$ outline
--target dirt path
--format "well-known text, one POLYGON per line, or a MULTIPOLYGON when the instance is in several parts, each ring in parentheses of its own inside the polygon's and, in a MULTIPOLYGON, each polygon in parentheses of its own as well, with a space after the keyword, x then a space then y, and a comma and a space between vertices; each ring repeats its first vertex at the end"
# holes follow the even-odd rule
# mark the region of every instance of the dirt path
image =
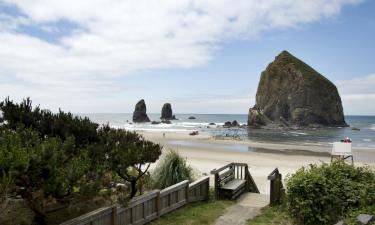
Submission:
POLYGON ((260 209, 268 205, 269 203, 269 195, 252 193, 246 193, 239 198, 234 205, 230 206, 223 215, 216 220, 215 225, 229 225, 227 224, 236 225, 246 225, 247 220, 251 219, 260 213, 260 209))

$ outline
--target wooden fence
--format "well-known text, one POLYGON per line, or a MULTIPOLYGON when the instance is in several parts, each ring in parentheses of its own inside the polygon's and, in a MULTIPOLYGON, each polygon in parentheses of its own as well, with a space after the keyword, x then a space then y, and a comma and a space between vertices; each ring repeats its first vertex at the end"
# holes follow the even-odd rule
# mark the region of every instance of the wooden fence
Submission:
POLYGON ((180 207, 192 202, 207 200, 209 196, 209 177, 206 177, 189 184, 187 180, 161 190, 155 190, 131 200, 128 207, 126 208, 115 206, 102 208, 63 223, 60 225, 141 225, 151 221, 180 207))
POLYGON ((269 180, 270 180, 270 206, 280 204, 284 194, 285 194, 285 190, 283 186, 282 179, 282 175, 279 171, 278 168, 276 168, 269 174, 268 179, 269 180))

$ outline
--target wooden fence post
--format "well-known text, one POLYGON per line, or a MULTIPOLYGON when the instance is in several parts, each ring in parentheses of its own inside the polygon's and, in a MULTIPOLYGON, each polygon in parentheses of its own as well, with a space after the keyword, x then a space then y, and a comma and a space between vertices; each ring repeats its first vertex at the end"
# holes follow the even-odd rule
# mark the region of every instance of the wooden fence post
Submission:
POLYGON ((159 219, 161 212, 161 206, 160 195, 160 191, 159 189, 156 197, 156 208, 157 216, 159 219))
POLYGON ((186 204, 190 203, 189 202, 189 183, 187 183, 185 188, 186 200, 186 204))
POLYGON ((218 183, 219 175, 217 172, 214 176, 214 181, 215 195, 216 199, 219 199, 219 190, 218 185, 219 185, 218 183))
POLYGON ((209 178, 208 181, 205 183, 208 184, 203 187, 206 189, 205 192, 206 193, 205 200, 209 200, 209 191, 210 193, 209 186, 209 178))
POLYGON ((117 207, 116 205, 112 207, 111 216, 111 225, 118 225, 118 220, 117 211, 117 207))

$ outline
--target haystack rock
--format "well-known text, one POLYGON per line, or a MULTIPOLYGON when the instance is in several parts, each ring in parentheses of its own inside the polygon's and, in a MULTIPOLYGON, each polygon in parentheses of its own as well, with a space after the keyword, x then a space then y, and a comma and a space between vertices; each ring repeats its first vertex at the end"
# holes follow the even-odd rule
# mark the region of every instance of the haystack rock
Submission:
POLYGON ((267 66, 266 70, 262 72, 256 96, 256 103, 254 107, 249 109, 248 122, 249 127, 261 127, 265 126, 270 128, 289 127, 295 128, 306 127, 337 126, 347 126, 344 119, 342 103, 339 94, 335 85, 325 77, 303 62, 285 50, 276 57, 274 61, 267 66))
POLYGON ((165 103, 162 108, 161 115, 160 119, 170 120, 174 118, 173 117, 172 108, 170 103, 165 103))
POLYGON ((150 120, 146 113, 146 105, 144 100, 142 99, 135 105, 135 109, 133 113, 133 122, 150 122, 150 120))

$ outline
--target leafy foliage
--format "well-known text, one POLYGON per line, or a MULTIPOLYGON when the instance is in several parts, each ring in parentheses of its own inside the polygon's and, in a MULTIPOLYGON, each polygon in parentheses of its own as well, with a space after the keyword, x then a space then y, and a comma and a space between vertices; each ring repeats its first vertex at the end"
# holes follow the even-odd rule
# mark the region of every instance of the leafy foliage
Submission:
POLYGON ((133 198, 137 192, 137 181, 146 173, 149 168, 151 163, 155 162, 159 157, 161 153, 161 146, 150 141, 145 140, 142 136, 134 132, 131 132, 120 129, 111 129, 107 126, 100 130, 102 145, 108 148, 107 154, 109 166, 110 169, 116 173, 120 177, 131 184, 131 189, 130 198, 133 198))
POLYGON ((11 174, 7 175, 3 170, 1 177, 0 178, 0 210, 4 209, 7 205, 7 200, 8 192, 11 188, 10 186, 12 183, 12 178, 11 174))
POLYGON ((88 166, 86 154, 82 150, 81 154, 74 154, 75 145, 73 137, 68 138, 64 141, 58 138, 41 138, 38 133, 31 129, 17 128, 16 132, 7 130, 2 131, 0 145, 0 171, 3 171, 4 175, 8 177, 12 176, 14 189, 12 191, 22 196, 37 216, 37 220, 44 217, 47 212, 47 208, 53 205, 59 200, 72 193, 73 187, 77 185, 82 176, 87 172, 88 166))
POLYGON ((76 195, 90 196, 96 194, 109 183, 103 177, 109 174, 116 174, 131 184, 132 189, 130 197, 134 197, 137 192, 137 183, 146 173, 151 163, 156 161, 161 153, 161 146, 146 140, 139 134, 121 129, 114 129, 106 125, 99 128, 98 124, 92 122, 87 118, 78 117, 60 110, 56 115, 47 110, 42 110, 38 107, 33 108, 30 98, 23 100, 20 104, 14 103, 7 98, 0 105, 0 111, 2 115, 0 126, 0 172, 1 176, 0 199, 2 201, 11 195, 21 195, 35 214, 35 224, 44 224, 47 213, 58 210, 57 205, 67 203, 76 195))
POLYGON ((160 162, 159 162, 152 175, 154 182, 154 186, 157 188, 162 189, 180 182, 186 180, 192 181, 194 177, 193 173, 193 169, 186 163, 186 159, 180 156, 177 151, 170 150, 160 162))
POLYGON ((6 121, 6 127, 10 129, 14 130, 20 125, 26 128, 31 128, 39 132, 40 136, 58 137, 64 140, 73 135, 75 139, 75 143, 79 148, 93 142, 96 142, 98 138, 97 133, 98 124, 91 122, 87 117, 83 118, 76 116, 74 116, 70 113, 66 113, 60 110, 59 113, 55 114, 48 110, 41 110, 38 106, 34 108, 32 106, 32 101, 28 98, 24 100, 19 104, 7 99, 0 103, 0 109, 3 113, 2 120, 6 121))
POLYGON ((289 178, 287 184, 287 203, 289 213, 294 221, 298 224, 314 225, 317 224, 333 224, 343 217, 349 211, 353 209, 371 206, 375 204, 375 172, 366 167, 354 167, 341 161, 338 161, 331 164, 324 163, 320 166, 312 165, 308 168, 302 168, 289 178))

